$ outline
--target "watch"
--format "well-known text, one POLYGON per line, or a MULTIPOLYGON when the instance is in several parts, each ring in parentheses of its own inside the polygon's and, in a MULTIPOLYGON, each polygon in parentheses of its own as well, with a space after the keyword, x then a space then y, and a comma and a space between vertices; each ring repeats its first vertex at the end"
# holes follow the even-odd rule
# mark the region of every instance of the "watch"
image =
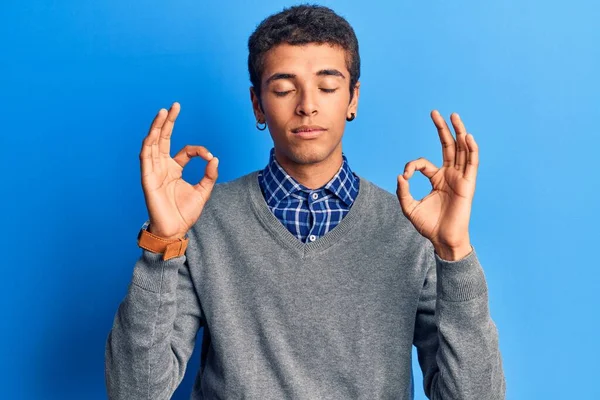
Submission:
POLYGON ((185 253, 189 240, 187 233, 183 238, 173 239, 165 239, 148 232, 147 228, 149 224, 149 219, 143 225, 139 232, 137 241, 139 247, 154 253, 163 254, 163 260, 168 260, 172 258, 179 257, 185 253))

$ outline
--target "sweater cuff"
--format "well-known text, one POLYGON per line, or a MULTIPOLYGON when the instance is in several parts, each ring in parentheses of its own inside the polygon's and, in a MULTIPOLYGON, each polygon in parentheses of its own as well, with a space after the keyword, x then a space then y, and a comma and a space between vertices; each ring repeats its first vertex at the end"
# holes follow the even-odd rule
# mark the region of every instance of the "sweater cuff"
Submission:
POLYGON ((487 286, 483 270, 480 264, 474 249, 469 254, 460 260, 450 261, 440 258, 438 254, 434 252, 436 264, 438 298, 444 300, 457 302, 470 300, 478 297, 487 292, 487 286))
POLYGON ((163 254, 155 253, 142 248, 142 254, 135 266, 133 272, 132 283, 142 288, 152 292, 173 292, 176 288, 178 276, 178 269, 185 262, 186 258, 185 254, 168 260, 163 260, 163 254))

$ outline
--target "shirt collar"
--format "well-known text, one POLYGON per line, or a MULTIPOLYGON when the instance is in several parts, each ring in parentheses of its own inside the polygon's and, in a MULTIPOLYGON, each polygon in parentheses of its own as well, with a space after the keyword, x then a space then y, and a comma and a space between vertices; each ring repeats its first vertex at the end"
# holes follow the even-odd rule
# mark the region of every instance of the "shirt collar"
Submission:
MULTIPOLYGON (((275 157, 275 152, 273 147, 270 151, 269 162, 262 172, 266 203, 273 207, 290 195, 299 191, 310 192, 310 189, 299 183, 282 168, 275 157)), ((339 170, 330 181, 320 188, 315 190, 326 190, 333 194, 342 201, 350 208, 358 192, 358 179, 351 170, 346 156, 342 153, 343 162, 339 170)))

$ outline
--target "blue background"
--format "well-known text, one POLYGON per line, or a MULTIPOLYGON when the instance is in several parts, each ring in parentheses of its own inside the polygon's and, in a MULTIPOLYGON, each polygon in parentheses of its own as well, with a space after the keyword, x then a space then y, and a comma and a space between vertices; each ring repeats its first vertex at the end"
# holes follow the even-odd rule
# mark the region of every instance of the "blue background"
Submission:
MULTIPOLYGON (((248 36, 264 17, 294 3, 273 1, 248 2, 148 1, 8 1, 2 2, 0 91, 3 202, 1 399, 105 399, 104 384, 104 343, 140 252, 135 237, 147 216, 140 181, 138 150, 156 111, 178 100, 182 107, 172 140, 172 155, 186 144, 203 144, 220 158, 220 183, 265 166, 272 143, 268 133, 255 130, 246 64, 248 36)), ((447 120, 451 112, 458 112, 480 146, 480 166, 469 232, 488 279, 491 314, 498 328, 509 399, 598 399, 598 332, 598 183, 600 34, 597 1, 560 2, 515 0, 492 2, 465 1, 324 1, 355 27, 362 59, 361 94, 357 119, 346 127, 343 149, 355 171, 392 192, 406 162, 423 156, 440 166, 441 146, 428 112, 437 108, 447 120)), ((199 364, 199 344, 174 399, 187 399, 199 364)), ((196 183, 202 176, 205 162, 193 159, 184 171, 184 179, 196 183)), ((420 199, 430 191, 427 180, 419 174, 411 180, 412 194, 420 199)), ((415 356, 416 399, 425 399, 415 356)))

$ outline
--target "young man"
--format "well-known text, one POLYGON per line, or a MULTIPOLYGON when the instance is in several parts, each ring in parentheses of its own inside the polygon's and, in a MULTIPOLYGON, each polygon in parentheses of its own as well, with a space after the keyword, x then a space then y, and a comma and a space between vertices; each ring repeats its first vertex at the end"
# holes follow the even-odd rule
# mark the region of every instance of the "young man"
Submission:
POLYGON ((199 329, 204 326, 200 368, 191 398, 308 399, 413 399, 414 390, 411 360, 412 345, 416 346, 424 378, 423 389, 431 399, 504 399, 505 383, 496 327, 489 314, 487 287, 483 271, 469 240, 468 225, 478 163, 478 147, 456 114, 452 114, 456 142, 443 118, 435 111, 431 114, 442 144, 444 163, 439 169, 423 158, 407 163, 395 196, 353 172, 341 148, 345 123, 357 117, 360 63, 357 40, 349 23, 326 7, 294 6, 264 20, 248 40, 251 98, 259 130, 268 127, 274 143, 267 166, 227 183, 216 184, 218 159, 201 146, 187 146, 171 159, 170 138, 180 104, 158 112, 140 152, 143 188, 150 217, 137 239, 143 253, 135 265, 129 290, 118 310, 106 346, 106 383, 110 399, 169 399, 182 380, 199 329), (208 160, 204 178, 196 186, 181 180, 181 170, 194 155, 208 160), (427 176, 433 184, 432 193, 420 201, 411 198, 407 181, 417 169, 427 176))

